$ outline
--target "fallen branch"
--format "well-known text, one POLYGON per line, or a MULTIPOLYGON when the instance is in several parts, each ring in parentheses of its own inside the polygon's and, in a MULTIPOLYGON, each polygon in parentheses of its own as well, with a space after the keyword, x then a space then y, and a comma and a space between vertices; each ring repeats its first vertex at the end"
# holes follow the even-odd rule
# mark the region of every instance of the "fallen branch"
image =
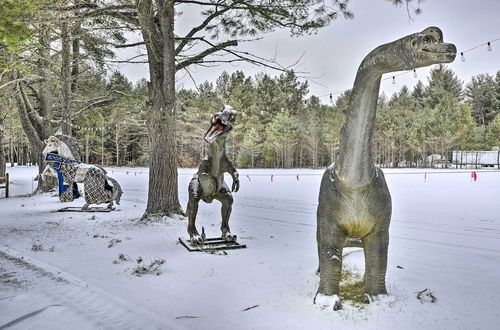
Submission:
POLYGON ((419 299, 423 305, 424 302, 430 301, 429 302, 433 303, 437 302, 438 299, 433 294, 430 290, 430 289, 427 288, 423 290, 415 293, 417 293, 417 299, 419 299))

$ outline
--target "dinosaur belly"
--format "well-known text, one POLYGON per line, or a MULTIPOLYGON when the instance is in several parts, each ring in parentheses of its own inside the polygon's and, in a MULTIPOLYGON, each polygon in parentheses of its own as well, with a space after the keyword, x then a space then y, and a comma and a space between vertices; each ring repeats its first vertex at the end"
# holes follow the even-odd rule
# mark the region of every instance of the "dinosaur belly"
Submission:
POLYGON ((388 228, 392 210, 390 194, 384 179, 382 175, 377 175, 371 183, 362 189, 358 190, 352 190, 347 187, 336 177, 331 176, 326 173, 322 182, 318 211, 325 215, 324 219, 330 219, 327 223, 321 225, 331 226, 331 225, 340 227, 347 237, 358 238, 362 238, 381 228, 388 228))
POLYGON ((218 190, 218 187, 217 180, 213 175, 206 173, 201 173, 198 178, 201 188, 201 199, 205 202, 210 204, 213 200, 215 195, 218 190))

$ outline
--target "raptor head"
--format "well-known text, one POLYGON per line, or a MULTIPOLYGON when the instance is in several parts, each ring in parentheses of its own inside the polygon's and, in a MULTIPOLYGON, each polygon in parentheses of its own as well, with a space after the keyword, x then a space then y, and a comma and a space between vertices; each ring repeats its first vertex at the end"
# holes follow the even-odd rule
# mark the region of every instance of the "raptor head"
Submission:
POLYGON ((457 51, 454 44, 443 42, 443 32, 437 27, 429 27, 420 32, 412 34, 377 48, 365 59, 363 64, 367 66, 374 66, 383 73, 404 70, 409 70, 434 64, 449 63, 455 59, 457 51))
POLYGON ((235 125, 236 121, 236 116, 237 112, 229 105, 224 105, 222 112, 214 113, 211 119, 210 127, 204 137, 206 142, 211 143, 223 137, 225 138, 228 133, 232 130, 235 125))

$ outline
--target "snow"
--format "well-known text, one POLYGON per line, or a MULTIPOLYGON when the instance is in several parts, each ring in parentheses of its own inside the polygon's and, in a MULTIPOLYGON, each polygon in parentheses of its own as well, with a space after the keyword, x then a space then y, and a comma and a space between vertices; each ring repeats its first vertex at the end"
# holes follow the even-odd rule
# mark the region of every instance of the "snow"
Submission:
MULTIPOLYGON (((345 300, 341 311, 317 308, 313 303, 319 280, 317 276, 316 211, 319 186, 323 170, 300 169, 288 170, 265 169, 257 170, 240 170, 241 190, 235 194, 230 229, 247 248, 214 254, 189 252, 177 242, 179 237, 187 238, 186 219, 166 219, 147 225, 136 222, 144 212, 147 198, 147 168, 110 168, 108 174, 119 181, 124 191, 122 200, 116 211, 108 213, 59 213, 54 211, 65 206, 82 206, 83 200, 63 204, 49 194, 26 197, 35 187, 32 182, 37 170, 34 166, 9 168, 12 198, 5 199, 0 189, 0 328, 8 324, 10 329, 107 329, 404 329, 497 329, 500 300, 500 207, 499 199, 500 173, 495 171, 477 171, 477 182, 471 181, 470 173, 458 170, 384 170, 393 200, 387 279, 388 295, 360 308, 345 300), (132 274, 139 256, 145 265, 157 259, 165 259, 160 275, 148 274, 139 277, 132 274), (436 303, 418 300, 417 293, 428 288, 437 299, 436 303), (42 250, 32 251, 33 244, 42 244, 42 250)), ((197 225, 200 232, 203 225, 208 237, 220 235, 220 202, 200 203, 197 225)), ((344 262, 352 270, 362 274, 364 266, 362 249, 350 248, 344 262)), ((195 169, 179 169, 179 194, 184 208, 187 201, 187 186, 195 169)), ((228 175, 225 182, 232 183, 228 175)))

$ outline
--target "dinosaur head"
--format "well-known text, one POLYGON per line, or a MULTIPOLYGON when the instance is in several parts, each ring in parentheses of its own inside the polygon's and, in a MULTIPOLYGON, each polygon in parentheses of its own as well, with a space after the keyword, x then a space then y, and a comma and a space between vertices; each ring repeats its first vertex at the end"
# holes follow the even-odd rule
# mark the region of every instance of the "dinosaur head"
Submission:
POLYGON ((437 27, 429 27, 420 32, 412 34, 377 48, 368 55, 363 62, 362 66, 369 67, 374 67, 383 73, 405 70, 409 70, 434 64, 449 63, 455 59, 457 51, 454 44, 443 42, 443 32, 437 27))
POLYGON ((235 125, 235 121, 237 112, 229 105, 224 105, 222 112, 214 113, 212 117, 210 126, 207 132, 204 137, 205 141, 211 143, 225 136, 232 130, 235 125))
POLYGON ((407 69, 411 69, 430 65, 434 64, 447 63, 453 62, 456 56, 457 50, 454 44, 443 42, 443 33, 438 27, 429 27, 418 33, 408 36, 406 43, 413 50, 409 53, 413 53, 408 63, 404 63, 407 65, 407 69))

